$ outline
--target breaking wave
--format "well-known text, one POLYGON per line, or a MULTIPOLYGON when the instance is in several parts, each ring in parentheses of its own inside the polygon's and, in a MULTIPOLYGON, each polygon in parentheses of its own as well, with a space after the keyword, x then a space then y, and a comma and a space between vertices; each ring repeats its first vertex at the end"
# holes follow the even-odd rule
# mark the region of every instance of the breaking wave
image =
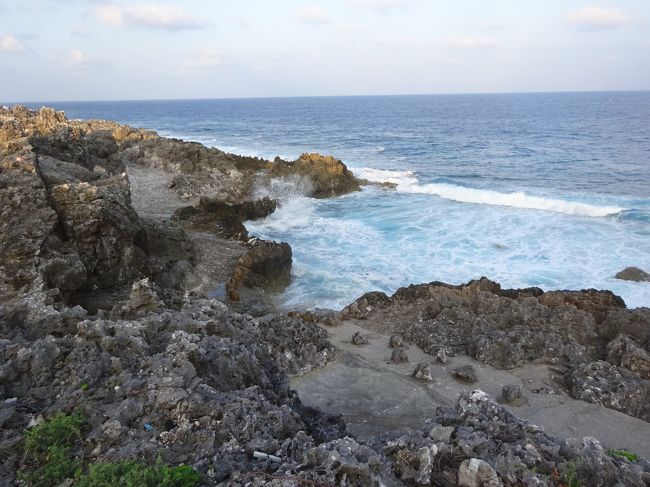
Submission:
POLYGON ((353 170, 359 178, 382 183, 386 182, 395 184, 398 191, 406 193, 419 194, 430 194, 446 199, 460 202, 556 212, 571 215, 578 215, 592 217, 604 217, 624 212, 626 208, 615 206, 604 206, 558 199, 530 195, 520 191, 509 193, 505 193, 497 191, 471 188, 450 184, 441 184, 437 183, 421 184, 412 171, 396 171, 367 168, 353 170))

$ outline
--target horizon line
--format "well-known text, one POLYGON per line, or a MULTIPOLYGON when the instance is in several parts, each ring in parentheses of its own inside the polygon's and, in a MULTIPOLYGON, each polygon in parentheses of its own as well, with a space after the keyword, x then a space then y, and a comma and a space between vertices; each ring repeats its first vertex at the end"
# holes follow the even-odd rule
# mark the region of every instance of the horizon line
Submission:
POLYGON ((643 93, 650 92, 650 89, 627 89, 623 90, 562 90, 540 91, 505 91, 485 92, 409 93, 381 94, 357 94, 335 95, 304 95, 225 97, 150 98, 100 99, 74 100, 70 99, 60 100, 44 100, 0 102, 0 106, 6 106, 26 104, 37 104, 62 103, 117 103, 140 102, 164 102, 187 101, 242 100, 281 99, 335 98, 386 97, 431 96, 464 96, 509 95, 560 94, 618 93, 643 93))

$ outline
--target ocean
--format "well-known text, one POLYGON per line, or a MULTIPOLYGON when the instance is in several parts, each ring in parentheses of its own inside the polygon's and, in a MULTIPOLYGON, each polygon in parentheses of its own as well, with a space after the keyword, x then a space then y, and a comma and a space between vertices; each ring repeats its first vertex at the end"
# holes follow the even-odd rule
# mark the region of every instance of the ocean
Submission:
POLYGON ((510 287, 538 286, 544 289, 609 289, 623 297, 629 307, 650 306, 650 284, 617 280, 612 276, 629 265, 650 271, 650 92, 579 93, 283 98, 173 101, 45 103, 65 111, 70 118, 102 118, 156 130, 162 135, 191 140, 238 154, 295 159, 302 151, 331 154, 345 162, 357 176, 374 181, 388 181, 397 184, 396 190, 367 186, 360 192, 325 200, 306 198, 297 191, 285 187, 280 208, 267 219, 246 224, 252 235, 290 243, 294 252, 293 278, 290 287, 275 299, 285 308, 341 308, 368 290, 380 290, 389 293, 404 285, 436 280, 456 284, 484 276, 510 287))

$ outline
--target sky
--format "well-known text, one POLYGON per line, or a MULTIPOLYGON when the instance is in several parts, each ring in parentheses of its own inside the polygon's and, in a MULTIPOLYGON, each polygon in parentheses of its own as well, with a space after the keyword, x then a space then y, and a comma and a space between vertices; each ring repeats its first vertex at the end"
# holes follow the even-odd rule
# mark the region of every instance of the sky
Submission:
POLYGON ((290 0, 111 0, 0 0, 0 102, 37 101, 158 99, 403 94, 621 90, 650 90, 650 0, 290 0))

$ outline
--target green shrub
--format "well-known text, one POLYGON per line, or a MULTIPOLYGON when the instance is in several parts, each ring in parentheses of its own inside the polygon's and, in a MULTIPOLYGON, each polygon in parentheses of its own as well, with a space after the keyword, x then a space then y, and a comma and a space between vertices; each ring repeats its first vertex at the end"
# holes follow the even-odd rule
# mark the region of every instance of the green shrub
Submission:
POLYGON ((58 446, 49 446, 43 457, 43 462, 39 464, 35 463, 32 469, 21 471, 18 472, 18 478, 26 484, 30 486, 39 487, 48 487, 57 485, 69 478, 73 478, 80 470, 81 462, 73 458, 68 447, 58 446))
POLYGON ((199 474, 192 468, 188 466, 171 467, 162 463, 159 457, 154 465, 147 465, 142 463, 129 461, 115 462, 102 462, 90 465, 88 474, 80 478, 75 485, 82 487, 195 487, 200 480, 199 474))
POLYGON ((86 419, 84 415, 80 413, 68 415, 60 411, 50 419, 26 432, 25 449, 27 455, 38 457, 46 454, 49 448, 54 446, 71 448, 77 440, 82 440, 82 434, 81 433, 86 423, 86 419))
POLYGON ((74 479, 73 485, 83 487, 194 487, 200 482, 200 475, 190 466, 180 466, 172 467, 164 464, 159 457, 154 465, 133 461, 103 462, 88 465, 88 474, 83 474, 84 461, 73 456, 72 450, 76 442, 82 440, 82 433, 87 421, 83 414, 77 413, 70 415, 60 412, 50 419, 26 432, 25 445, 25 463, 22 470, 18 472, 18 477, 26 486, 41 487, 49 487, 58 485, 67 479, 74 479))
POLYGON ((71 450, 77 440, 81 439, 81 433, 86 421, 86 417, 79 413, 72 415, 59 412, 50 419, 41 424, 34 427, 25 433, 25 468, 18 472, 18 478, 28 485, 36 487, 57 485, 66 479, 74 477, 80 470, 81 462, 72 456, 71 450))
POLYGON ((631 462, 635 462, 638 460, 638 456, 635 454, 626 450, 621 449, 619 450, 615 449, 607 450, 607 454, 611 457, 616 458, 624 458, 630 461, 631 462))

